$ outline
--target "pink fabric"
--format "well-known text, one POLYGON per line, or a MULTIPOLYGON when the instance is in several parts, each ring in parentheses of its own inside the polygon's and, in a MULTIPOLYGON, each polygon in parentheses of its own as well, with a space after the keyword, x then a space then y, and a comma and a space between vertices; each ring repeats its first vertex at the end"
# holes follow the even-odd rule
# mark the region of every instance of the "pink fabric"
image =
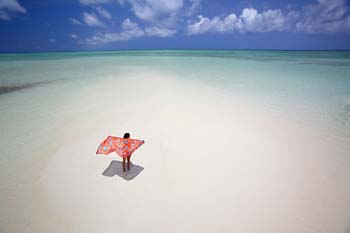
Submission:
POLYGON ((120 156, 125 158, 131 156, 133 152, 137 149, 143 144, 144 144, 144 140, 131 139, 119 138, 121 137, 108 136, 98 147, 96 153, 97 154, 103 154, 107 155, 114 151, 120 156))

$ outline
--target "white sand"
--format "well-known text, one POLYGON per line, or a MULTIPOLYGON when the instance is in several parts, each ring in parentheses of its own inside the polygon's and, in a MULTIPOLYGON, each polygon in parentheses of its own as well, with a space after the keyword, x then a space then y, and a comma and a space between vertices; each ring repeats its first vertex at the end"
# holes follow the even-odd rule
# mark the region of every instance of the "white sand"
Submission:
POLYGON ((166 74, 162 75, 149 73, 120 81, 113 80, 108 84, 97 84, 93 87, 84 89, 77 97, 62 107, 76 112, 75 118, 67 119, 58 135, 58 149, 49 159, 43 170, 39 170, 40 196, 32 199, 36 207, 26 221, 4 227, 19 232, 64 232, 68 233, 117 232, 123 233, 212 232, 269 233, 273 232, 296 233, 348 233, 350 229, 350 169, 349 142, 341 144, 308 126, 271 112, 247 99, 229 94, 201 84, 179 81, 166 74), (144 139, 146 143, 132 157, 133 163, 144 168, 134 179, 127 181, 117 175, 112 177, 101 175, 113 160, 121 160, 116 156, 96 156, 95 152, 97 145, 108 135, 121 135, 130 131, 132 138, 144 139))

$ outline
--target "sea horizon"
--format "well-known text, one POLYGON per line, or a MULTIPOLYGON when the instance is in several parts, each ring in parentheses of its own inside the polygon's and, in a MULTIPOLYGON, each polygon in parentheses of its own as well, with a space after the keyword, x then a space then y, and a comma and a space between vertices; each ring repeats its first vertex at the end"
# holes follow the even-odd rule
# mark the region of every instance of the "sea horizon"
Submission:
POLYGON ((326 52, 330 51, 341 52, 349 52, 350 50, 350 49, 239 49, 241 48, 233 49, 225 49, 227 48, 219 49, 205 48, 183 49, 170 49, 165 48, 163 49, 122 49, 90 50, 62 50, 34 51, 25 51, 21 52, 11 51, 7 52, 5 51, 1 52, 0 50, 0 55, 5 54, 31 54, 31 53, 35 54, 39 54, 44 53, 42 54, 51 53, 76 53, 103 52, 113 52, 134 51, 270 51, 301 52, 326 52))

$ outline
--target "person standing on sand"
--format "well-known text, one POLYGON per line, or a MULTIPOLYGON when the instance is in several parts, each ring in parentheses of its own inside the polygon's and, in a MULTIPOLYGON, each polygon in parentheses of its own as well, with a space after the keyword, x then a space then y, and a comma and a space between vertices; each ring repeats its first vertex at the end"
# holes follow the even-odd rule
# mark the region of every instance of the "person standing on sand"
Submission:
MULTIPOLYGON (((132 154, 128 155, 125 157, 123 157, 123 161, 122 164, 123 168, 123 172, 126 172, 125 165, 126 159, 127 161, 127 169, 130 170, 130 161, 131 155, 132 154)), ((125 133, 123 137, 123 138, 128 139, 130 138, 130 133, 125 133)))
POLYGON ((103 142, 101 142, 96 151, 96 154, 102 154, 107 155, 113 152, 117 152, 115 153, 124 159, 122 164, 124 173, 126 171, 126 167, 125 165, 127 160, 127 169, 130 170, 130 160, 132 153, 142 145, 144 144, 144 140, 132 139, 130 137, 130 133, 125 133, 123 138, 119 137, 112 136, 108 136, 103 142))

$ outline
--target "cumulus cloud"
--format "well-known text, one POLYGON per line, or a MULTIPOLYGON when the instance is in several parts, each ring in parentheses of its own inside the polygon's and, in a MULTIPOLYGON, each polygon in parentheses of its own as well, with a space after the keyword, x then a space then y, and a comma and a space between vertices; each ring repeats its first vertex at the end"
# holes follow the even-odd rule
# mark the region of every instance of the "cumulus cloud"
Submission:
POLYGON ((350 32, 350 4, 349 0, 318 0, 318 4, 310 5, 306 6, 300 14, 300 20, 296 22, 296 30, 298 31, 305 32, 311 34, 321 34, 325 33, 330 34, 342 32, 350 32))
POLYGON ((189 35, 209 33, 229 33, 236 32, 240 33, 255 32, 287 31, 307 33, 308 34, 320 34, 343 33, 350 33, 350 25, 349 0, 318 0, 318 4, 309 5, 300 10, 291 10, 284 12, 280 9, 272 9, 260 12, 253 8, 245 8, 239 16, 233 13, 224 17, 217 16, 210 18, 199 15, 197 20, 187 22, 187 32, 189 35))
POLYGON ((129 6, 137 19, 141 24, 132 21, 128 18, 122 22, 120 31, 115 32, 100 20, 111 20, 111 25, 114 25, 111 13, 104 8, 102 4, 109 2, 108 0, 80 0, 81 4, 94 6, 89 6, 94 13, 83 12, 83 16, 80 21, 71 17, 70 21, 74 24, 78 24, 83 23, 89 26, 99 27, 102 26, 113 32, 105 33, 97 33, 84 41, 89 44, 98 44, 129 40, 146 36, 153 37, 170 37, 177 33, 180 27, 185 25, 188 35, 211 33, 251 33, 280 32, 285 31, 311 34, 334 33, 350 33, 349 0, 318 0, 313 4, 297 8, 290 6, 283 9, 272 9, 260 11, 254 8, 246 8, 237 14, 233 13, 222 16, 207 17, 200 15, 195 20, 184 21, 200 10, 202 0, 196 0, 110 0, 112 2, 129 6))
POLYGON ((259 13, 256 9, 252 8, 245 8, 239 16, 233 13, 223 18, 216 16, 211 19, 202 16, 198 16, 198 20, 194 23, 189 22, 187 27, 188 31, 188 34, 201 34, 209 32, 218 32, 222 33, 233 32, 238 32, 242 33, 251 32, 259 32, 282 31, 286 29, 284 27, 286 18, 283 15, 281 9, 273 10, 269 10, 259 13))
POLYGON ((170 37, 174 35, 177 31, 175 29, 161 28, 159 27, 153 26, 145 29, 145 33, 149 36, 166 37, 170 37))
POLYGON ((127 3, 131 5, 131 9, 137 18, 141 20, 146 24, 145 33, 150 36, 170 37, 177 33, 177 29, 182 26, 183 26, 184 18, 190 16, 195 12, 200 9, 201 0, 171 0, 173 1, 165 0, 123 0, 127 3))
POLYGON ((189 0, 190 5, 188 9, 187 10, 187 15, 191 16, 192 15, 198 10, 200 9, 201 5, 201 0, 189 0))
POLYGON ((103 24, 97 17, 97 16, 105 20, 112 20, 112 14, 102 7, 104 3, 114 2, 124 6, 126 5, 130 7, 131 12, 135 15, 137 19, 142 21, 145 26, 144 32, 148 35, 164 37, 168 37, 173 35, 178 31, 174 28, 178 28, 180 24, 183 24, 183 17, 186 16, 192 15, 192 13, 199 9, 201 0, 126 0, 79 0, 82 5, 93 5, 92 8, 95 12, 95 16, 93 13, 84 13, 84 18, 82 21, 91 26, 97 26, 103 24), (100 23, 96 23, 97 19, 100 23))
MULTIPOLYGON (((121 25, 121 30, 118 32, 113 32, 103 33, 99 32, 84 41, 88 44, 93 45, 104 43, 108 43, 120 41, 124 41, 145 36, 154 37, 171 37, 177 32, 175 24, 177 23, 177 18, 176 16, 178 12, 183 6, 183 0, 174 0, 170 1, 166 0, 113 0, 121 5, 128 4, 131 8, 131 10, 139 20, 143 21, 143 27, 141 27, 135 22, 133 22, 128 18, 123 21, 121 25)), ((110 29, 109 27, 102 22, 99 18, 107 20, 112 20, 112 15, 101 5, 110 1, 104 0, 80 0, 80 3, 84 5, 93 5, 91 9, 92 9, 96 12, 94 13, 83 12, 83 17, 81 21, 71 18, 70 21, 75 24, 83 23, 90 26, 103 26, 110 29)), ((194 8, 198 6, 200 0, 185 0, 191 2, 191 6, 194 8)))
POLYGON ((105 18, 107 19, 111 19, 112 17, 110 13, 105 9, 100 6, 99 6, 95 8, 97 9, 96 10, 100 16, 105 18))
POLYGON ((201 0, 78 0, 83 5, 92 5, 99 6, 106 3, 111 3, 115 2, 123 6, 127 4, 131 6, 131 10, 135 15, 137 17, 142 20, 147 21, 154 21, 158 20, 162 18, 172 17, 177 14, 180 9, 188 12, 186 13, 192 13, 196 11, 200 6, 201 0), (188 7, 185 10, 184 7, 188 7))
POLYGON ((146 21, 153 21, 159 19, 163 17, 166 17, 175 13, 183 6, 183 0, 171 0, 173 1, 165 0, 126 0, 131 4, 131 8, 135 15, 139 18, 146 21))
POLYGON ((10 21, 14 15, 14 14, 19 13, 23 13, 21 14, 27 13, 26 9, 21 5, 19 3, 17 0, 0 0, 0 20, 6 20, 10 21))
POLYGON ((243 25, 244 25, 242 29, 243 31, 252 32, 256 31, 258 32, 281 31, 285 29, 284 25, 286 20, 282 13, 283 12, 279 9, 275 10, 269 10, 258 13, 258 11, 252 8, 245 8, 240 16, 240 20, 241 20, 243 25))
POLYGON ((98 19, 98 17, 93 13, 91 13, 83 12, 83 22, 89 26, 96 27, 100 27, 105 25, 98 19))
POLYGON ((119 41, 124 41, 129 40, 135 38, 141 37, 145 35, 145 32, 139 27, 140 26, 128 18, 123 21, 122 26, 122 31, 118 33, 109 33, 101 34, 103 33, 98 33, 91 38, 89 38, 86 42, 89 44, 94 45, 104 43, 109 43, 119 41))
POLYGON ((154 26, 145 28, 144 31, 137 23, 133 22, 128 18, 123 21, 121 25, 122 31, 113 33, 97 33, 92 37, 86 40, 86 43, 91 45, 102 44, 121 41, 126 41, 131 39, 138 38, 145 36, 154 37, 168 37, 172 36, 176 33, 175 29, 162 28, 154 26))
POLYGON ((133 22, 128 18, 126 19, 122 22, 122 28, 127 31, 139 30, 139 27, 137 23, 133 22))
POLYGON ((72 24, 79 25, 82 23, 78 20, 74 18, 69 18, 69 20, 72 24))

